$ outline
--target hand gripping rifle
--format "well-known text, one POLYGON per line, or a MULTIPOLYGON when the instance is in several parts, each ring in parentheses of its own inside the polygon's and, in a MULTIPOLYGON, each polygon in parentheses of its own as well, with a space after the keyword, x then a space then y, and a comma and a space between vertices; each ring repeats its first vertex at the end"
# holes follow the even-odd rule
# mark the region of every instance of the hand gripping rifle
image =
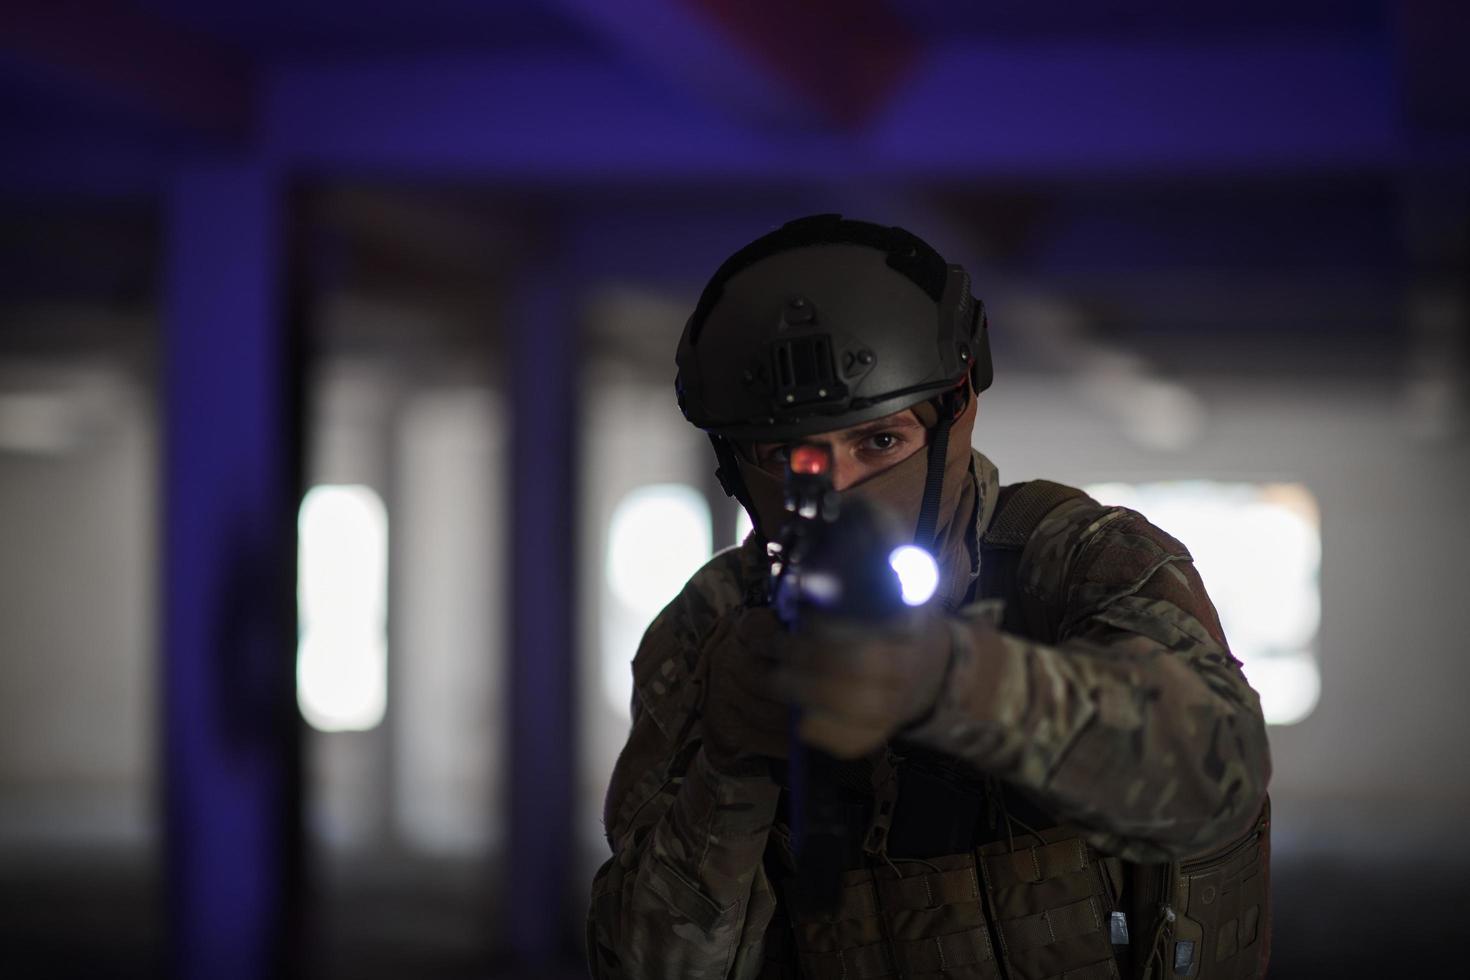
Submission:
MULTIPOLYGON (((926 602, 938 575, 928 554, 906 543, 894 519, 860 497, 844 499, 833 489, 831 448, 821 443, 801 443, 791 448, 787 469, 785 503, 788 516, 777 542, 773 542, 770 600, 787 631, 798 631, 803 615, 811 610, 859 622, 877 623, 901 614, 905 607, 926 602), (899 572, 917 565, 920 579, 929 579, 927 592, 899 572)), ((805 745, 798 736, 799 711, 792 711, 788 775, 789 821, 797 859, 799 885, 806 898, 821 910, 835 907, 852 841, 861 839, 866 826, 852 826, 862 808, 854 805, 853 789, 844 791, 842 773, 853 766, 805 745)))

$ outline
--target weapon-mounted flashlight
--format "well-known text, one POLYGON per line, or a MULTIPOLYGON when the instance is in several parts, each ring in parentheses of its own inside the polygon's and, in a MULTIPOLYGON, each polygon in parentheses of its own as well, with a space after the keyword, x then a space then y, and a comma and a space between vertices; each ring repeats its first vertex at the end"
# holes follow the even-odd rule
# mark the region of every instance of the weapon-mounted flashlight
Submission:
POLYGON ((903 601, 907 606, 920 606, 928 602, 938 588, 939 572, 936 561, 926 550, 916 545, 903 545, 893 550, 889 556, 889 564, 898 577, 903 601))

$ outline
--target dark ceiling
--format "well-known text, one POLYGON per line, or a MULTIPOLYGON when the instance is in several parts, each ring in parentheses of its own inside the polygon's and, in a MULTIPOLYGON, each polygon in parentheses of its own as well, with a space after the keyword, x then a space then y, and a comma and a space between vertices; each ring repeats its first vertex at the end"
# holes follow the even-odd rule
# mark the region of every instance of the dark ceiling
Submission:
POLYGON ((352 3, 341 0, 263 0, 251 3, 233 2, 198 3, 191 0, 138 0, 134 5, 148 14, 201 35, 259 60, 386 56, 462 51, 501 52, 536 47, 574 47, 587 45, 589 39, 571 18, 557 11, 557 4, 530 0, 425 0, 411 3, 377 2, 352 3))
POLYGON ((913 224, 992 283, 1041 285, 1069 296, 1110 332, 1155 338, 1334 337, 1335 352, 1395 335, 1406 282, 1447 253, 1410 235, 1420 215, 1459 208, 1470 163, 1470 89, 1454 38, 1467 6, 1455 0, 1209 0, 1026 0, 512 0, 135 2, 12 0, 0 38, 0 192, 7 296, 147 303, 158 277, 159 218, 176 175, 202 158, 246 160, 311 193, 335 284, 462 309, 481 298, 481 268, 512 278, 529 223, 554 228, 570 243, 562 257, 577 283, 637 279, 682 298, 731 245, 790 213, 838 209, 913 224))

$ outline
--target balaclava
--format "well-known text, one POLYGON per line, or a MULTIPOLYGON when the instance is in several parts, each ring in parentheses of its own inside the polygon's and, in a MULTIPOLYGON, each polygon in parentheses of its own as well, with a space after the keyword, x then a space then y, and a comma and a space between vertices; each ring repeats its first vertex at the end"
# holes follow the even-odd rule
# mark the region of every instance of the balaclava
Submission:
MULTIPOLYGON (((958 607, 968 589, 974 564, 974 511, 978 493, 972 462, 971 444, 978 400, 972 392, 965 407, 949 428, 942 489, 933 550, 942 577, 936 597, 951 608, 958 607)), ((917 529, 928 470, 926 450, 920 449, 899 463, 841 491, 841 497, 861 497, 885 509, 905 527, 917 529)), ((760 468, 741 453, 738 466, 751 504, 751 518, 759 535, 768 540, 775 538, 786 519, 783 479, 760 468)), ((932 434, 937 416, 933 402, 914 407, 916 413, 932 434)))

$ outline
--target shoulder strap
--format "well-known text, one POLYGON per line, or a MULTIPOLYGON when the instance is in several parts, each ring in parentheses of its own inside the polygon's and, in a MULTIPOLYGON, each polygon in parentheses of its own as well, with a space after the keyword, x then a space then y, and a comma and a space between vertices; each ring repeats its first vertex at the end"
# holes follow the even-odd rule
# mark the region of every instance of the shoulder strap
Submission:
POLYGON ((982 548, 1022 550, 1037 527, 1048 513, 1065 501, 1086 495, 1083 490, 1046 480, 1034 480, 1001 488, 996 512, 982 540, 982 548))
POLYGON ((1036 480, 1001 487, 995 513, 986 532, 980 540, 981 569, 976 598, 1002 598, 1008 601, 1003 627, 1025 634, 1023 615, 1015 594, 1016 575, 1025 546, 1044 518, 1061 503, 1086 495, 1080 489, 1045 480, 1036 480))

